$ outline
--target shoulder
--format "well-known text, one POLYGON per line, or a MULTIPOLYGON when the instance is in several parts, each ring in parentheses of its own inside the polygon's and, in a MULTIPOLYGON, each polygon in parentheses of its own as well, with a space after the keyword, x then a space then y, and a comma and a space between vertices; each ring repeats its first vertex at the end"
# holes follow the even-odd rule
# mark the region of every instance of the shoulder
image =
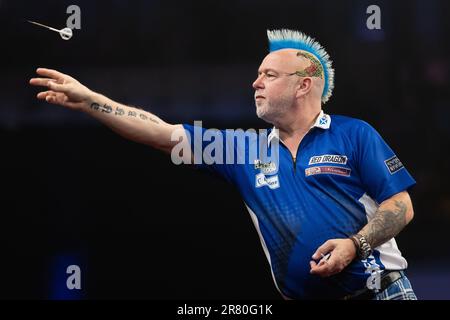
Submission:
POLYGON ((374 127, 367 122, 361 119, 340 115, 330 115, 331 119, 331 124, 330 128, 335 132, 344 133, 342 134, 359 135, 357 134, 365 135, 372 134, 377 132, 374 127))
POLYGON ((354 127, 352 128, 359 127, 371 127, 370 124, 365 121, 361 119, 350 117, 349 116, 337 115, 332 114, 330 116, 332 120, 332 124, 338 125, 340 127, 354 127))

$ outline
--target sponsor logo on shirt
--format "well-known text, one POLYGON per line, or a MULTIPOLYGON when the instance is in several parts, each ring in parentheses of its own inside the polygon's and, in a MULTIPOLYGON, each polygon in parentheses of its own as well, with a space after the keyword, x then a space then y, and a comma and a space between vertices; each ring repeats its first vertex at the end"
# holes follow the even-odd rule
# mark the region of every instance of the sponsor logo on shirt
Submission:
POLYGON ((277 170, 275 162, 270 161, 267 163, 265 163, 257 159, 257 160, 254 161, 254 165, 255 169, 260 169, 263 174, 268 174, 275 173, 277 170))
POLYGON ((391 175, 392 174, 393 174, 400 170, 404 167, 402 163, 398 158, 398 157, 394 155, 394 156, 384 161, 391 175))
POLYGON ((309 165, 313 164, 324 163, 330 163, 341 164, 345 165, 347 162, 347 157, 344 155, 321 155, 319 156, 315 156, 311 157, 309 161, 309 165))
POLYGON ((255 176, 255 184, 256 188, 261 188, 259 187, 267 186, 271 189, 274 189, 279 188, 279 184, 278 175, 267 177, 264 174, 260 173, 255 176))
POLYGON ((351 170, 352 169, 342 167, 328 166, 314 166, 316 167, 312 167, 305 169, 305 175, 308 176, 319 174, 332 174, 344 176, 350 176, 351 170))

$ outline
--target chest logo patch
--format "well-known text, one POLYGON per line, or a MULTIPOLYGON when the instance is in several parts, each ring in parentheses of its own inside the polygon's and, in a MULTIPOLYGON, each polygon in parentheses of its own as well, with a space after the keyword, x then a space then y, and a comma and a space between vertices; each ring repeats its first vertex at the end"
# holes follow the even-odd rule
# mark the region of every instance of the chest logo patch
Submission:
POLYGON ((271 161, 270 161, 266 163, 259 160, 255 160, 254 163, 254 168, 256 169, 260 169, 263 174, 271 174, 276 173, 277 169, 275 162, 271 161))
POLYGON ((308 176, 319 174, 331 174, 345 176, 350 176, 351 170, 352 169, 342 167, 328 166, 314 166, 316 167, 312 167, 305 169, 305 175, 308 176))
POLYGON ((271 189, 276 189, 280 187, 279 182, 278 175, 270 176, 271 177, 266 177, 264 174, 260 173, 255 176, 255 187, 258 188, 265 186, 267 186, 271 189))
POLYGON ((347 164, 347 156, 343 155, 318 155, 320 156, 315 156, 311 157, 309 161, 309 165, 314 164, 322 163, 326 163, 343 164, 343 165, 347 164))

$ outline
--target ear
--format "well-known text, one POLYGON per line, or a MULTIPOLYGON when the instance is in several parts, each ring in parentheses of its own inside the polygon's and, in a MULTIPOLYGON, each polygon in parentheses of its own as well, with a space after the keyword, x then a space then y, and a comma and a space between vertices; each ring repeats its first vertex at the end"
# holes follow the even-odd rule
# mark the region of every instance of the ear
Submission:
POLYGON ((312 80, 310 77, 306 77, 298 84, 297 89, 296 97, 298 98, 306 95, 311 91, 313 84, 312 80))

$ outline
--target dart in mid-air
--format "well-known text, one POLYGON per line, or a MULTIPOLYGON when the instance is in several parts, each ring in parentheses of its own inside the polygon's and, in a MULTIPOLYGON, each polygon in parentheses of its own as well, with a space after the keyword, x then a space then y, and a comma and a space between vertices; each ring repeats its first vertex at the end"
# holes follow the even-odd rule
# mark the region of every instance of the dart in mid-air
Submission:
POLYGON ((73 36, 73 32, 72 29, 67 27, 60 30, 55 28, 50 27, 40 23, 28 20, 26 20, 30 23, 43 27, 48 29, 59 33, 62 39, 67 40, 68 40, 73 36))

